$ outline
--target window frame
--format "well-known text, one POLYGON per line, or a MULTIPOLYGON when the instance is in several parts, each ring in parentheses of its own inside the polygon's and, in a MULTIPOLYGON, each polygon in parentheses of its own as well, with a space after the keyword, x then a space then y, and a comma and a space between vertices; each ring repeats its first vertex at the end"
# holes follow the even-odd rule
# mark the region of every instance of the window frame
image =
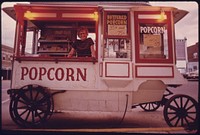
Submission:
POLYGON ((130 57, 128 58, 120 58, 116 56, 115 58, 113 57, 105 57, 105 46, 103 46, 103 59, 115 60, 128 61, 132 60, 132 54, 131 35, 130 31, 131 33, 130 17, 130 11, 121 11, 105 10, 103 16, 104 14, 103 19, 104 20, 103 27, 103 36, 104 34, 103 38, 104 43, 103 43, 104 45, 107 44, 108 40, 114 40, 116 39, 120 41, 123 40, 129 40, 130 44, 130 57), (126 27, 127 31, 126 35, 109 35, 108 33, 107 16, 108 14, 117 15, 121 15, 126 14, 127 18, 127 22, 126 27))
MULTIPOLYGON (((73 7, 75 8, 67 7, 60 7, 60 9, 53 7, 34 6, 34 5, 29 8, 25 6, 27 5, 15 5, 16 19, 16 33, 15 40, 14 59, 20 61, 53 61, 57 62, 60 61, 81 62, 97 62, 98 60, 98 20, 99 22, 98 15, 98 8, 96 7, 73 7), (94 21, 94 32, 96 35, 95 43, 96 53, 96 60, 91 57, 76 57, 68 58, 65 56, 41 56, 32 52, 29 54, 25 51, 27 46, 26 41, 27 36, 27 32, 31 31, 27 25, 29 23, 36 20, 39 21, 53 21, 57 20, 59 22, 77 21, 80 22, 94 21), (31 18, 26 17, 27 12, 33 13, 36 17, 36 13, 41 14, 52 14, 56 16, 43 16, 31 18), (83 15, 82 17, 78 16, 70 15, 72 14, 79 14, 83 15), (39 10, 37 9, 42 8, 39 10)), ((38 43, 39 39, 37 39, 37 44, 34 45, 36 46, 40 45, 38 43)), ((31 39, 35 40, 34 38, 31 39)))
POLYGON ((140 20, 139 15, 159 15, 163 12, 159 11, 135 11, 134 14, 134 18, 135 40, 135 53, 136 63, 173 63, 173 49, 172 44, 173 38, 171 18, 171 13, 168 11, 164 11, 165 15, 166 15, 167 19, 162 20, 156 19, 148 19, 150 18, 141 19, 140 20), (167 26, 167 37, 168 55, 168 59, 164 58, 140 58, 140 23, 155 24, 166 24, 167 26))

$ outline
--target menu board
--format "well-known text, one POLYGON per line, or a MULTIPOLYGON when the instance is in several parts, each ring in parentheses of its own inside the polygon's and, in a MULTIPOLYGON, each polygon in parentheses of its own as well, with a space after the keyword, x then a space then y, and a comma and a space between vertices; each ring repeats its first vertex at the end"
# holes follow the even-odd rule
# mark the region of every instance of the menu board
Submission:
POLYGON ((123 13, 119 12, 121 13, 115 12, 108 12, 106 15, 106 29, 108 36, 127 36, 128 34, 128 15, 127 13, 123 13))

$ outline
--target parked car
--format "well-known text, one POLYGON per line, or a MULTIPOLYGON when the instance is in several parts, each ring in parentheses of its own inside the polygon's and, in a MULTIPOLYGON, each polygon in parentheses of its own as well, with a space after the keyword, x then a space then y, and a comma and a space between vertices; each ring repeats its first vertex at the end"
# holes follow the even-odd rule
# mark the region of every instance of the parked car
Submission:
POLYGON ((187 79, 197 79, 199 77, 199 73, 198 70, 193 71, 189 72, 188 72, 186 76, 187 79))

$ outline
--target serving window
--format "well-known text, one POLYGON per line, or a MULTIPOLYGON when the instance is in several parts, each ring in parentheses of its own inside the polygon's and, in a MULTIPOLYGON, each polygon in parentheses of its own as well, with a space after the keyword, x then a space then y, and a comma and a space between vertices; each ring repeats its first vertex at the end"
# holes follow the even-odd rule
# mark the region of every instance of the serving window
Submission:
MULTIPOLYGON (((88 30, 88 38, 92 39, 94 43, 94 48, 97 49, 97 41, 96 36, 97 38, 98 14, 96 8, 76 8, 84 11, 78 11, 74 8, 75 9, 69 8, 63 8, 58 11, 51 7, 47 10, 41 7, 34 7, 27 11, 23 9, 24 13, 20 13, 24 7, 18 6, 15 7, 18 15, 16 31, 15 46, 15 57, 22 60, 59 60, 82 61, 95 61, 91 58, 77 58, 76 52, 72 58, 67 57, 72 47, 72 45, 78 38, 77 34, 77 30, 81 27, 86 27, 88 30), (41 8, 41 10, 36 9, 41 8)), ((98 58, 97 53, 95 58, 98 58)), ((96 54, 98 51, 96 49, 96 54)))
POLYGON ((131 58, 131 50, 130 31, 130 16, 129 12, 123 11, 122 12, 116 11, 104 11, 104 50, 103 48, 104 54, 104 58, 107 59, 116 59, 114 58, 125 60, 130 60, 131 58))
POLYGON ((154 63, 161 62, 163 63, 172 62, 172 33, 171 26, 170 13, 168 12, 163 13, 165 14, 158 12, 136 12, 135 15, 135 27, 136 51, 136 62, 143 62, 147 63, 149 62, 154 63))
MULTIPOLYGON (((63 57, 67 56, 70 51, 72 47, 72 44, 78 39, 79 39, 77 35, 77 29, 79 29, 79 27, 84 26, 88 29, 88 39, 89 37, 92 38, 95 42, 95 22, 91 21, 86 22, 88 23, 81 21, 70 21, 72 22, 67 22, 57 23, 53 22, 51 23, 49 22, 43 25, 46 27, 44 27, 39 31, 41 31, 39 35, 40 37, 38 41, 39 42, 38 46, 37 53, 41 55, 56 56, 63 56, 63 57)), ((76 53, 75 52, 74 57, 77 57, 76 53)))

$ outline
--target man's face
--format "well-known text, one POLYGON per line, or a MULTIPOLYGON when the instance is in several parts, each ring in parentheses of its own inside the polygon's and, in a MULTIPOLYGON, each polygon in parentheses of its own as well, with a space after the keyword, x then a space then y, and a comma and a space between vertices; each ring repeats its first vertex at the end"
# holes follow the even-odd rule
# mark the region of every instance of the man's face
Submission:
POLYGON ((83 30, 79 32, 79 37, 81 40, 85 40, 87 37, 87 32, 84 30, 83 30))

